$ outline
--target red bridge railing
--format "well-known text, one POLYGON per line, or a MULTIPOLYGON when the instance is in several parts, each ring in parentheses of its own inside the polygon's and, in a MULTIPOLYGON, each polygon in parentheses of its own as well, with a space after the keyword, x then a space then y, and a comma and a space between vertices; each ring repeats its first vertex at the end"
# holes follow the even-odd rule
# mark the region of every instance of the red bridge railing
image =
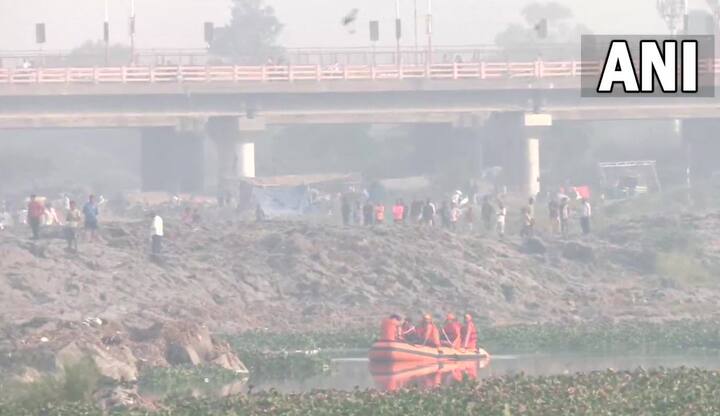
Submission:
MULTIPOLYGON (((555 62, 538 61, 534 62, 492 62, 421 65, 337 65, 323 66, 319 65, 259 66, 159 66, 36 68, 0 68, 0 84, 107 84, 192 83, 301 82, 344 81, 371 81, 417 79, 444 80, 518 80, 577 78, 584 74, 599 74, 602 69, 601 63, 573 61, 555 62)), ((720 73, 720 59, 701 64, 700 72, 720 73)))

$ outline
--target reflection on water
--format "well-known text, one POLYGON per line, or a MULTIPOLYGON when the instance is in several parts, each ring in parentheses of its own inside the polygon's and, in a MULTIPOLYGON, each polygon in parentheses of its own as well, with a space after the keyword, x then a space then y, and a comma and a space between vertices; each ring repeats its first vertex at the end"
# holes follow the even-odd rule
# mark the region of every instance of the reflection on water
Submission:
POLYGON ((618 356, 532 355, 508 356, 498 355, 492 357, 492 361, 453 362, 438 364, 399 363, 391 364, 369 363, 366 357, 358 356, 333 360, 329 372, 302 378, 260 381, 256 380, 241 381, 225 386, 204 385, 173 392, 144 391, 143 396, 159 399, 168 395, 218 397, 246 394, 251 385, 254 392, 273 389, 283 393, 300 393, 315 390, 328 390, 379 389, 392 391, 408 387, 430 388, 460 382, 466 377, 472 379, 479 379, 523 373, 530 376, 543 376, 587 372, 610 369, 619 370, 632 370, 641 367, 648 369, 661 367, 674 368, 683 366, 710 369, 718 369, 720 365, 720 357, 716 356, 618 356))
POLYGON ((299 380, 281 380, 256 383, 255 390, 267 390, 272 388, 284 393, 294 393, 305 392, 317 389, 329 389, 346 390, 375 388, 389 390, 393 390, 404 387, 431 387, 460 381, 465 376, 475 379, 518 374, 522 373, 533 376, 568 374, 610 369, 621 370, 632 370, 641 367, 649 369, 661 367, 674 368, 683 366, 710 369, 718 369, 720 365, 720 356, 660 356, 654 357, 620 356, 601 357, 569 355, 536 355, 504 356, 493 356, 491 362, 449 363, 441 365, 370 365, 366 359, 358 357, 334 360, 329 372, 299 380))
POLYGON ((376 387, 381 390, 394 391, 404 388, 433 388, 454 383, 461 382, 465 379, 477 379, 479 370, 487 367, 490 361, 486 359, 479 361, 465 361, 429 364, 409 363, 382 363, 370 362, 369 369, 376 387))

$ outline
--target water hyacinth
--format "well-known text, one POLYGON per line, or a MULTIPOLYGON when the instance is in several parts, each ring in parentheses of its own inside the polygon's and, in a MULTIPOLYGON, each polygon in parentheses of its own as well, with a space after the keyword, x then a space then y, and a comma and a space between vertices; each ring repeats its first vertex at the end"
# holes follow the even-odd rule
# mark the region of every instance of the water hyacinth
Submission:
MULTIPOLYGON (((467 382, 435 390, 405 390, 395 393, 356 390, 351 392, 323 391, 293 395, 283 395, 273 391, 226 399, 190 399, 170 401, 163 404, 160 411, 128 410, 114 413, 123 416, 143 416, 147 415, 170 416, 292 415, 337 416, 371 415, 376 416, 435 415, 683 415, 705 415, 720 414, 720 372, 680 368, 676 369, 638 370, 627 372, 606 371, 584 374, 543 377, 529 377, 522 375, 489 379, 479 382, 467 382)), ((100 411, 93 406, 73 403, 60 407, 47 409, 42 413, 49 416, 77 414, 100 415, 100 411)), ((0 415, 27 415, 23 411, 8 404, 0 406, 0 415)))

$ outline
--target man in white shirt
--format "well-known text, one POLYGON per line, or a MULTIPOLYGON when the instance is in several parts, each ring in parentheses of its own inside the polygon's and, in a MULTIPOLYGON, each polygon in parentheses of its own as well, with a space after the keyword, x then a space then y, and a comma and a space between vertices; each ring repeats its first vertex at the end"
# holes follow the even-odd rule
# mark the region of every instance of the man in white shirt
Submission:
POLYGON ((152 221, 151 229, 152 249, 152 255, 155 256, 159 255, 161 250, 162 245, 162 241, 164 234, 164 227, 163 220, 157 213, 151 213, 152 221))
POLYGON ((582 198, 582 215, 580 219, 580 224, 584 235, 590 234, 590 220, 592 216, 592 208, 587 198, 582 198))

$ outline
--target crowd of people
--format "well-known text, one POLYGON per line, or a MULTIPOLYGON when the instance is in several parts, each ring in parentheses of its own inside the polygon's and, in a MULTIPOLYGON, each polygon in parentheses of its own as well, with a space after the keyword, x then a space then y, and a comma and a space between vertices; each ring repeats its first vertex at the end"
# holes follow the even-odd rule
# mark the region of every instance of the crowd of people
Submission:
MULTIPOLYGON (((82 238, 89 242, 95 242, 99 240, 99 226, 100 206, 106 202, 102 195, 98 198, 91 194, 81 208, 76 201, 65 194, 59 202, 54 204, 51 200, 32 194, 27 200, 27 205, 13 216, 4 201, 0 206, 0 232, 14 225, 25 225, 29 227, 32 241, 42 239, 44 233, 52 229, 61 229, 63 237, 67 243, 66 249, 71 252, 78 252, 78 240, 82 238), (62 207, 55 208, 56 204, 62 207)), ((164 226, 162 217, 154 211, 149 214, 151 224, 150 243, 152 256, 160 256, 164 234, 164 226)), ((187 208, 182 217, 182 221, 189 225, 199 223, 200 216, 199 211, 187 208)))
POLYGON ((24 221, 30 228, 33 240, 38 240, 41 235, 41 230, 45 227, 62 226, 68 250, 77 251, 79 231, 83 226, 89 241, 97 241, 99 206, 94 195, 90 195, 80 211, 76 202, 66 195, 63 198, 61 211, 64 215, 64 222, 50 200, 41 200, 34 194, 29 197, 24 221))
MULTIPOLYGON (((476 196, 465 197, 461 191, 457 191, 449 198, 439 203, 430 198, 424 200, 414 199, 409 206, 401 199, 397 199, 388 211, 384 203, 366 198, 364 202, 357 198, 352 198, 350 194, 344 194, 341 198, 341 217, 344 225, 360 225, 369 226, 385 224, 414 224, 432 227, 440 227, 453 231, 475 232, 476 228, 477 207, 479 207, 479 217, 483 230, 487 233, 495 233, 501 238, 506 236, 508 221, 508 207, 499 195, 486 195, 481 200, 476 196)), ((579 210, 575 209, 569 196, 561 192, 547 197, 548 201, 549 230, 552 234, 567 237, 570 229, 571 220, 577 216, 582 234, 589 234, 591 229, 592 208, 588 198, 579 197, 579 210)), ((521 207, 519 219, 521 237, 530 238, 534 236, 536 227, 536 198, 532 197, 521 207)))
MULTIPOLYGON (((431 198, 413 200, 408 206, 403 199, 398 199, 389 207, 365 195, 350 192, 340 195, 340 208, 343 224, 369 226, 388 224, 413 224, 426 227, 439 227, 457 232, 471 232, 482 231, 488 235, 495 233, 500 238, 506 237, 508 220, 508 209, 501 195, 487 195, 481 198, 477 192, 464 193, 458 190, 437 203, 431 198), (480 227, 475 226, 479 218, 480 227)), ((68 250, 77 252, 79 237, 86 236, 87 241, 98 241, 99 208, 105 201, 101 196, 98 201, 92 194, 81 207, 67 195, 54 203, 48 199, 30 195, 26 207, 14 216, 9 212, 5 203, 0 204, 0 232, 13 224, 28 224, 33 240, 39 239, 44 228, 62 227, 68 250)), ((578 218, 582 234, 590 234, 591 228, 592 208, 588 198, 577 195, 572 198, 561 191, 554 195, 546 197, 550 233, 567 237, 571 226, 572 218, 578 218)), ((520 215, 514 219, 519 226, 519 233, 522 238, 532 238, 536 231, 536 198, 530 197, 520 210, 520 215)), ((151 222, 151 252, 155 257, 161 253, 164 236, 164 226, 162 217, 154 211, 149 214, 151 222)), ((198 207, 185 206, 181 214, 181 222, 191 227, 201 222, 198 207)), ((266 216, 258 204, 255 217, 259 220, 265 220, 266 216)), ((173 204, 178 207, 183 206, 178 198, 173 204)))
POLYGON ((428 314, 423 315, 418 325, 414 325, 409 317, 404 319, 395 313, 381 321, 380 341, 403 342, 414 345, 421 345, 436 348, 446 347, 461 350, 477 350, 477 331, 470 313, 464 315, 464 322, 460 323, 453 313, 448 313, 443 326, 439 328, 434 322, 432 316, 428 314))

